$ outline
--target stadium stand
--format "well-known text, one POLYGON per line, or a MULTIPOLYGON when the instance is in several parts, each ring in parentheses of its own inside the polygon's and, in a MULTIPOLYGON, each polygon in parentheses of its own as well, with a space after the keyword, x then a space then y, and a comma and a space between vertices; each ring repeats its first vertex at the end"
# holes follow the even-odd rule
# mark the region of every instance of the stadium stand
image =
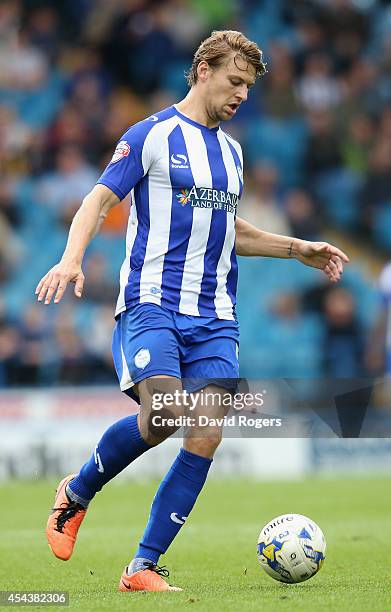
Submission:
MULTIPOLYGON (((85 299, 76 304, 70 293, 62 305, 46 309, 34 303, 34 289, 39 279, 61 254, 72 215, 107 163, 116 142, 129 125, 176 100, 187 91, 183 73, 190 64, 194 46, 222 23, 243 31, 263 47, 269 72, 254 89, 238 117, 224 128, 243 143, 247 185, 239 213, 264 228, 310 239, 324 239, 324 228, 336 228, 357 245, 368 243, 380 262, 391 253, 391 8, 388 2, 342 0, 285 2, 281 0, 205 2, 201 0, 123 1, 44 2, 0 0, 0 272, 0 386, 116 383, 109 352, 112 323, 109 306, 114 304, 119 269, 124 253, 127 201, 115 208, 87 253, 85 299)), ((373 275, 353 262, 347 271, 339 294, 325 284, 319 273, 292 262, 240 259, 238 315, 241 323, 241 375, 271 377, 316 377, 330 372, 334 351, 342 351, 346 368, 331 374, 356 377, 365 373, 365 338, 377 312, 377 296, 373 275)))

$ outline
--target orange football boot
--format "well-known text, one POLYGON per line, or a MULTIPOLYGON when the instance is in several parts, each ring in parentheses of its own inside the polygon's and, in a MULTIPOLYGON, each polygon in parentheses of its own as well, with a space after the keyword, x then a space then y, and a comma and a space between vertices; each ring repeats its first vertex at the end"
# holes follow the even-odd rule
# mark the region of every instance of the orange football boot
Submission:
POLYGON ((47 522, 46 530, 46 534, 49 546, 56 557, 62 560, 67 560, 71 557, 80 525, 86 513, 86 508, 75 502, 69 500, 65 490, 68 483, 75 478, 74 473, 64 478, 59 484, 57 489, 53 508, 47 522))
POLYGON ((127 566, 125 569, 121 577, 119 585, 119 591, 123 592, 138 591, 148 591, 152 592, 171 591, 182 591, 181 588, 169 585, 161 576, 168 577, 170 573, 164 567, 160 567, 152 563, 144 563, 147 569, 138 571, 130 575, 127 574, 127 566))

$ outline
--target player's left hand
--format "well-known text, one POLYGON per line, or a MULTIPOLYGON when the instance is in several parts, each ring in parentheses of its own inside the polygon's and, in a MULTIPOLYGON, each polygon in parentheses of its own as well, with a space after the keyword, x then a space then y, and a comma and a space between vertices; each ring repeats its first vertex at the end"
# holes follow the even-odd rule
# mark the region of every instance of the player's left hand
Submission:
POLYGON ((300 240, 298 241, 296 257, 299 261, 308 266, 321 269, 331 282, 339 282, 343 273, 343 263, 349 263, 349 257, 342 251, 336 247, 325 242, 313 242, 300 240))

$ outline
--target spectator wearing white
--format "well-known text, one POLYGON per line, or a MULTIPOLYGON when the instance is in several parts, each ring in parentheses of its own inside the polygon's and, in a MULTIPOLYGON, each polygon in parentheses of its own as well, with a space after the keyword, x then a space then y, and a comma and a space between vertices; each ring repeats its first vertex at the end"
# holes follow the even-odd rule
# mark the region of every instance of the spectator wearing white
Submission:
POLYGON ((324 110, 331 109, 338 105, 342 98, 342 93, 340 84, 332 74, 330 59, 325 55, 320 53, 316 53, 307 58, 303 77, 299 81, 297 87, 297 92, 302 105, 306 110, 324 110))
POLYGON ((46 175, 38 182, 37 189, 37 198, 41 203, 54 211, 63 222, 67 224, 74 214, 77 208, 86 191, 92 188, 98 177, 98 173, 96 169, 89 165, 82 152, 79 148, 72 145, 66 145, 58 153, 56 159, 56 166, 54 170, 46 175))
POLYGON ((48 76, 48 63, 44 53, 30 43, 27 33, 21 30, 16 38, 5 47, 0 55, 0 86, 6 88, 11 88, 17 91, 23 91, 27 92, 37 90, 44 83, 48 76))

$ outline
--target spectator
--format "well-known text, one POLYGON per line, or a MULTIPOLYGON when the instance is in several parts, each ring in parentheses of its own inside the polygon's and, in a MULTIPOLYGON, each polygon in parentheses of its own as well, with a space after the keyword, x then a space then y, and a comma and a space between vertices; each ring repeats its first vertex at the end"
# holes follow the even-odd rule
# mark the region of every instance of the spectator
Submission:
POLYGON ((369 153, 373 143, 375 128, 374 123, 370 116, 365 113, 360 113, 352 117, 349 122, 346 137, 343 142, 341 150, 344 167, 363 177, 367 172, 369 164, 369 153))
POLYGON ((304 314, 299 296, 292 292, 278 293, 272 301, 268 321, 268 328, 265 332, 265 338, 271 359, 274 363, 274 375, 278 377, 284 376, 295 377, 319 376, 319 329, 318 322, 310 315, 304 314), (281 353, 281 346, 285 347, 281 353))
POLYGON ((78 112, 77 107, 70 104, 66 104, 59 113, 48 133, 48 145, 50 149, 56 151, 62 147, 73 145, 80 148, 87 147, 89 134, 88 127, 82 114, 78 112))
POLYGON ((296 117, 301 109, 294 87, 294 70, 293 59, 286 49, 278 45, 274 45, 271 50, 271 66, 267 76, 267 84, 264 89, 263 98, 264 107, 268 115, 274 117, 281 119, 286 119, 296 117))
POLYGON ((316 13, 297 16, 296 28, 297 48, 295 55, 295 62, 298 75, 302 74, 308 57, 314 54, 325 53, 328 47, 325 25, 325 18, 324 13, 319 6, 315 9, 316 13))
MULTIPOLYGON (((93 104, 97 103, 99 110, 101 106, 107 99, 112 89, 112 79, 104 63, 100 53, 94 49, 82 47, 78 47, 72 51, 71 57, 69 57, 70 64, 69 68, 70 80, 68 88, 68 92, 71 98, 75 98, 75 107, 78 108, 80 103, 82 109, 88 97, 93 104)), ((95 108, 92 106, 89 111, 95 112, 95 108)))
POLYGON ((44 53, 37 48, 31 45, 27 31, 19 31, 18 36, 14 42, 10 44, 8 48, 0 54, 0 87, 6 88, 18 91, 30 92, 37 89, 44 83, 48 76, 48 64, 44 53))
POLYGON ((112 305, 117 296, 118 290, 118 283, 116 278, 114 283, 109 276, 107 266, 107 262, 101 253, 96 253, 90 255, 87 259, 85 270, 85 274, 86 280, 83 292, 83 296, 85 301, 97 304, 105 304, 112 305))
POLYGON ((37 197, 40 203, 46 206, 53 211, 66 226, 68 226, 75 213, 86 193, 92 188, 98 177, 97 171, 91 166, 87 162, 81 150, 77 147, 73 145, 66 145, 57 153, 55 170, 42 178, 39 182, 37 188, 37 197))
POLYGON ((364 340, 357 317, 355 304, 352 294, 344 288, 332 288, 326 294, 323 306, 326 328, 323 346, 323 359, 325 375, 334 378, 355 378, 363 375, 363 362, 364 340))
POLYGON ((367 58, 358 58, 353 64, 350 70, 343 76, 342 85, 344 96, 338 107, 338 123, 343 129, 352 116, 361 113, 367 113, 371 115, 377 115, 382 108, 382 103, 377 85, 378 69, 374 62, 367 58))
POLYGON ((84 145, 93 151, 93 143, 97 132, 105 121, 107 113, 107 101, 101 88, 101 84, 99 78, 93 74, 85 74, 80 76, 74 84, 69 102, 70 107, 76 110, 82 123, 86 133, 86 138, 84 145))
MULTIPOLYGON (((207 7, 195 6, 197 2, 192 5, 185 0, 172 0, 167 4, 166 12, 168 17, 167 22, 167 30, 170 34, 171 38, 176 41, 179 51, 185 55, 191 55, 193 50, 197 45, 209 28, 207 12, 207 7)), ((225 21, 228 2, 220 2, 220 5, 224 5, 221 12, 225 21)), ((216 21, 213 15, 212 20, 212 27, 216 27, 216 21)), ((215 9, 219 2, 212 3, 215 9)))
POLYGON ((48 342, 49 338, 48 329, 48 323, 44 311, 36 304, 31 304, 24 311, 19 325, 20 339, 19 372, 19 381, 31 386, 39 386, 45 379, 45 368, 48 364, 48 342))
POLYGON ((338 169, 341 165, 342 158, 341 153, 341 145, 340 140, 335 130, 333 120, 331 113, 325 110, 318 110, 309 113, 308 118, 309 128, 310 132, 305 160, 305 165, 307 173, 307 177, 312 181, 320 177, 322 173, 338 169))
POLYGON ((24 250, 23 245, 19 238, 13 231, 7 220, 6 216, 0 212, 0 283, 3 283, 11 278, 14 271, 22 260, 24 250))
POLYGON ((298 96, 304 108, 310 111, 326 111, 335 107, 342 100, 342 92, 339 82, 332 76, 331 67, 331 62, 327 54, 319 54, 310 55, 305 63, 303 77, 299 80, 297 88, 298 96))
POLYGON ((58 349, 57 369, 56 382, 61 385, 86 384, 90 382, 91 362, 90 357, 81 339, 72 326, 58 322, 56 329, 55 341, 58 349))
POLYGON ((6 50, 11 48, 14 42, 17 37, 17 33, 20 27, 21 15, 21 0, 3 0, 0 4, 0 54, 6 50))
POLYGON ((384 107, 382 111, 380 121, 379 130, 383 138, 387 139, 387 140, 391 141, 391 104, 384 107))
POLYGON ((388 34, 387 24, 386 23, 384 29, 387 34, 384 38, 383 47, 380 53, 379 68, 379 76, 376 84, 380 99, 382 103, 391 104, 391 38, 388 34))
POLYGON ((390 400, 391 394, 391 262, 387 262, 381 272, 378 285, 380 299, 379 310, 373 326, 370 331, 366 349, 365 361, 367 369, 372 376, 377 377, 384 377, 384 380, 378 380, 374 390, 374 397, 375 405, 382 409, 391 410, 390 400))
POLYGON ((20 362, 21 346, 19 333, 15 326, 2 322, 0 324, 0 387, 6 388, 25 383, 24 379, 20 376, 20 362))
POLYGON ((109 148, 112 153, 113 146, 118 141, 118 135, 126 131, 130 125, 136 123, 144 118, 148 115, 145 103, 132 92, 120 89, 115 91, 108 101, 109 107, 108 115, 101 135, 102 145, 101 153, 109 148))
POLYGON ((369 170, 360 195, 361 213, 361 230, 372 232, 375 217, 377 209, 382 205, 391 202, 391 139, 384 137, 379 137, 370 153, 369 164, 369 170))
POLYGON ((289 234, 289 226, 281 209, 277 193, 278 179, 278 172, 275 166, 265 163, 259 163, 252 168, 251 179, 252 190, 244 196, 240 205, 240 214, 251 223, 267 231, 279 234, 289 234))
POLYGON ((49 61, 53 66, 58 58, 59 50, 59 40, 58 31, 59 25, 58 20, 58 16, 54 7, 48 6, 41 6, 32 12, 28 20, 27 26, 28 38, 33 46, 41 51, 49 61))
POLYGON ((368 37, 368 20, 365 14, 356 8, 351 0, 332 0, 328 5, 326 30, 330 41, 333 47, 335 63, 339 72, 344 72, 350 68, 356 57, 360 56, 368 37))
POLYGON ((12 186, 11 181, 7 181, 5 177, 2 183, 0 183, 0 217, 4 218, 12 230, 16 231, 20 228, 21 222, 21 216, 14 198, 12 186))
POLYGON ((113 66, 117 65, 118 73, 121 79, 127 83, 130 79, 134 86, 135 91, 141 94, 147 94, 160 85, 160 79, 165 67, 171 63, 176 56, 176 47, 175 40, 169 31, 169 15, 167 11, 167 1, 159 3, 152 3, 148 6, 142 3, 125 5, 125 10, 114 23, 109 38, 111 42, 108 49, 109 57, 113 66))
POLYGON ((0 105, 0 165, 6 170, 14 174, 22 173, 27 171, 26 159, 26 154, 33 140, 33 134, 31 130, 17 115, 15 110, 5 105, 0 105))
POLYGON ((379 310, 375 323, 370 333, 366 353, 366 364, 368 369, 373 376, 377 376, 382 375, 391 376, 391 262, 388 262, 382 269, 379 280, 379 295, 380 299, 379 310))
POLYGON ((94 315, 91 319, 89 326, 85 328, 84 341, 86 348, 89 353, 91 364, 89 379, 92 384, 94 382, 115 384, 115 374, 113 361, 110 347, 113 328, 113 320, 112 301, 110 305, 102 305, 94 309, 94 315))
POLYGON ((313 201, 308 193, 303 190, 293 190, 287 194, 285 201, 284 206, 290 226, 290 233, 298 238, 305 240, 315 241, 319 239, 320 224, 319 221, 319 215, 315 209, 313 201))

